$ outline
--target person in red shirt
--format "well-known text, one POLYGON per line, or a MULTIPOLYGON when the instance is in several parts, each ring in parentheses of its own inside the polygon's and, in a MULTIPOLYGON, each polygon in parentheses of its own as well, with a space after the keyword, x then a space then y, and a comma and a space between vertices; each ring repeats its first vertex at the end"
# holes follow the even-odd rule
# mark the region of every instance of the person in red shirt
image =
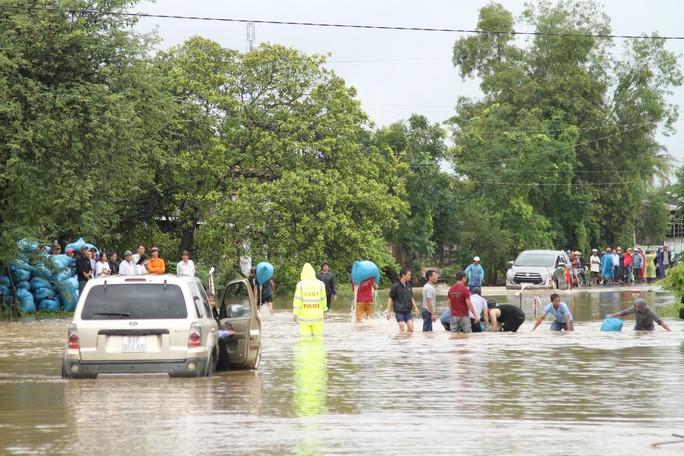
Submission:
POLYGON ((354 297, 356 320, 357 323, 361 323, 364 318, 369 319, 372 317, 373 299, 374 290, 378 289, 378 286, 375 282, 374 277, 362 282, 358 285, 353 285, 354 291, 354 297))
MULTIPOLYGON (((456 333, 472 333, 472 325, 470 313, 475 314, 470 298, 470 293, 469 289, 466 285, 467 279, 467 274, 463 271, 456 272, 456 283, 450 289, 448 293, 450 311, 451 311, 450 331, 456 333)), ((476 317, 474 324, 479 324, 479 318, 476 317)))
POLYGON ((632 262, 633 250, 630 248, 628 248, 626 253, 623 256, 624 265, 626 280, 629 285, 633 282, 632 268, 632 262))

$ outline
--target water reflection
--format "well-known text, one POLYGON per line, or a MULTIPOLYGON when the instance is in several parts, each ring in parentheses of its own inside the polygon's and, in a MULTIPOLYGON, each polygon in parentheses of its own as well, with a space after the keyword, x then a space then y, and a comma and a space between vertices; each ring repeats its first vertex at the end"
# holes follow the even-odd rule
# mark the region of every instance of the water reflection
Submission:
POLYGON ((328 374, 325 347, 323 337, 300 337, 294 349, 294 371, 295 382, 294 405, 294 413, 301 418, 302 429, 299 436, 300 440, 297 445, 297 452, 301 455, 316 455, 321 454, 320 443, 320 427, 316 417, 326 412, 326 403, 328 374))

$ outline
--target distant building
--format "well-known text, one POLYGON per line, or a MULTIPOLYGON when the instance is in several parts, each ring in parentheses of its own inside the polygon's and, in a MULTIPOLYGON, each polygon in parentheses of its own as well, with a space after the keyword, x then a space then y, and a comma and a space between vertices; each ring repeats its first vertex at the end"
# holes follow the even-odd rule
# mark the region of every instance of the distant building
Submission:
POLYGON ((670 211, 671 221, 671 225, 670 230, 665 239, 664 244, 673 249, 673 252, 678 253, 684 251, 684 219, 678 213, 678 207, 674 205, 669 205, 668 207, 670 211))

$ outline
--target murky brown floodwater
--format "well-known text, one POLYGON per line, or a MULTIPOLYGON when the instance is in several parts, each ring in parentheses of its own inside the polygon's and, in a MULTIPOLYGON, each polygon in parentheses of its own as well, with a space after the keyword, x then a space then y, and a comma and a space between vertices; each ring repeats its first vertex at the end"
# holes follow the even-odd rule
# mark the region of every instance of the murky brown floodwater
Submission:
MULTIPOLYGON (((684 434, 684 323, 672 320, 673 333, 634 334, 628 321, 622 333, 600 333, 600 317, 622 306, 620 293, 591 293, 563 299, 572 305, 577 323, 574 335, 551 334, 546 326, 531 334, 531 296, 523 302, 529 319, 518 334, 482 334, 453 338, 440 327, 432 334, 397 335, 396 324, 379 318, 354 329, 344 303, 336 303, 336 310, 327 323, 323 342, 302 342, 288 312, 281 311, 263 320, 263 360, 259 372, 229 372, 207 379, 126 378, 64 381, 58 376, 67 321, 0 322, 0 455, 39 454, 153 455, 170 454, 307 454, 398 454, 657 455, 684 454, 684 443, 653 449, 649 444, 673 439, 671 433, 684 434)), ((652 303, 665 302, 672 298, 652 293, 647 296, 652 303)), ((518 302, 514 296, 498 300, 518 302)))

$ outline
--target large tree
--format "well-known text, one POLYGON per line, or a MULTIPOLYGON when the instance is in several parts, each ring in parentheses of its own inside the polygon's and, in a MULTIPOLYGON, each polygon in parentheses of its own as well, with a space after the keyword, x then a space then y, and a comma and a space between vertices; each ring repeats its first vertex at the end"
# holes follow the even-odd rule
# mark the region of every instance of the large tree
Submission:
POLYGON ((250 53, 240 53, 203 38, 193 38, 182 45, 160 55, 157 62, 181 107, 175 112, 177 126, 172 128, 174 143, 173 159, 157 172, 158 211, 176 216, 183 227, 189 228, 201 223, 195 245, 200 256, 230 273, 235 270, 241 257, 251 256, 254 260, 267 259, 275 264, 278 279, 288 284, 297 282, 303 262, 331 261, 338 270, 349 270, 354 259, 369 258, 383 265, 391 264, 383 234, 393 230, 406 205, 401 198, 404 191, 403 180, 395 175, 394 168, 399 165, 373 147, 364 147, 369 125, 352 88, 324 66, 324 58, 275 45, 263 45, 250 53))
MULTIPOLYGON (((681 85, 683 79, 674 54, 665 49, 665 42, 655 36, 628 42, 622 52, 614 52, 612 40, 599 37, 610 33, 609 19, 594 2, 568 0, 555 3, 541 1, 535 6, 529 5, 518 22, 501 4, 491 4, 481 9, 478 26, 484 33, 458 40, 454 45, 453 62, 464 78, 479 78, 483 95, 481 99, 460 99, 452 123, 454 144, 449 155, 456 172, 480 198, 481 209, 493 211, 485 220, 496 225, 481 227, 510 233, 511 242, 502 246, 497 259, 498 266, 524 248, 557 246, 585 249, 607 243, 631 243, 635 228, 635 217, 654 185, 654 178, 667 170, 668 160, 657 140, 659 128, 671 133, 678 109, 666 101, 672 87, 681 85), (513 33, 518 23, 539 32, 527 41, 516 38, 513 33)), ((652 198, 652 204, 663 206, 662 198, 652 198)))
POLYGON ((396 170, 406 183, 406 192, 409 204, 409 211, 399 216, 398 229, 387 232, 387 237, 393 242, 396 256, 407 266, 413 268, 421 261, 429 261, 435 255, 437 246, 435 231, 439 223, 438 218, 439 211, 445 201, 450 177, 440 168, 447 148, 445 141, 446 131, 440 124, 431 124, 425 116, 414 114, 405 122, 397 122, 377 130, 373 137, 373 144, 387 156, 404 165, 396 170))
POLYGON ((145 60, 149 47, 146 39, 132 32, 133 19, 117 15, 135 2, 119 0, 51 2, 51 9, 33 1, 0 0, 0 155, 0 256, 6 259, 14 253, 13 243, 22 237, 74 239, 78 234, 101 243, 115 243, 120 237, 117 227, 148 181, 151 158, 162 152, 164 142, 160 135, 165 99, 150 65, 145 60))

